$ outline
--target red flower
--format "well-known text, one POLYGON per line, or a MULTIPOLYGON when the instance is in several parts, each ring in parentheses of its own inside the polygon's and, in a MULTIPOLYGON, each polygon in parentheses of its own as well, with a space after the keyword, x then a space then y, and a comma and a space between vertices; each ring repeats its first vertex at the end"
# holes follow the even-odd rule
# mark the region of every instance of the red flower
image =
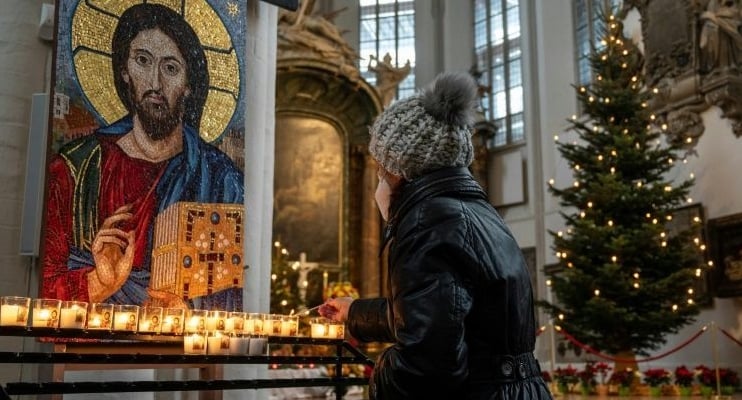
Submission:
MULTIPOLYGON (((717 381, 716 376, 716 370, 707 367, 703 365, 698 365, 695 370, 699 377, 699 382, 706 386, 716 386, 717 381)), ((729 386, 736 387, 740 385, 740 381, 738 373, 728 368, 719 368, 719 382, 721 386, 729 386)))
POLYGON ((593 362, 587 362, 584 369, 578 373, 578 376, 581 384, 586 387, 593 386, 597 383, 595 379, 596 371, 595 367, 593 362))
POLYGON ((669 384, 671 380, 670 372, 662 368, 657 368, 655 369, 649 369, 644 372, 644 382, 652 386, 659 386, 663 384, 669 384))
POLYGON ((551 376, 549 372, 544 370, 543 372, 542 370, 542 377, 544 381, 545 382, 550 383, 548 382, 552 382, 552 380, 551 376))
POLYGON ((684 364, 675 369, 675 382, 678 386, 689 387, 691 386, 694 378, 694 373, 686 368, 684 364))
POLYGON ((600 378, 600 382, 601 384, 605 384, 608 377, 608 372, 613 369, 607 363, 603 362, 599 362, 594 365, 594 369, 596 373, 600 378))
POLYGON ((564 368, 557 368, 554 372, 554 378, 558 384, 563 385, 571 385, 577 383, 579 379, 578 376, 577 369, 571 366, 571 364, 564 368))
POLYGON ((610 378, 609 377, 609 382, 620 386, 630 386, 634 378, 635 374, 633 370, 629 368, 626 369, 614 371, 610 378))

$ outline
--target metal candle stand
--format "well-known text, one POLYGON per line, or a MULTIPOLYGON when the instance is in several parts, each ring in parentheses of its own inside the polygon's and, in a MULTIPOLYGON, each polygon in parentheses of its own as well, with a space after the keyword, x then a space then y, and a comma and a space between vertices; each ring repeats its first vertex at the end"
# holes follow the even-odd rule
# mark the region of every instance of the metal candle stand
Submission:
MULTIPOLYGON (((340 339, 317 339, 306 337, 269 337, 269 344, 314 345, 332 345, 336 347, 336 356, 280 356, 212 355, 148 354, 84 354, 51 352, 0 352, 0 363, 11 364, 33 363, 42 364, 227 364, 319 364, 335 366, 336 376, 324 378, 225 380, 134 381, 84 382, 10 382, 0 385, 0 400, 10 399, 10 395, 134 392, 195 391, 305 387, 317 387, 322 386, 335 387, 336 399, 342 399, 344 387, 369 384, 367 378, 342 377, 342 365, 354 364, 374 365, 373 361, 349 343, 340 339)), ((163 334, 137 334, 122 332, 0 326, 0 336, 42 337, 51 340, 72 338, 76 339, 149 343, 182 343, 183 337, 179 335, 163 334)))

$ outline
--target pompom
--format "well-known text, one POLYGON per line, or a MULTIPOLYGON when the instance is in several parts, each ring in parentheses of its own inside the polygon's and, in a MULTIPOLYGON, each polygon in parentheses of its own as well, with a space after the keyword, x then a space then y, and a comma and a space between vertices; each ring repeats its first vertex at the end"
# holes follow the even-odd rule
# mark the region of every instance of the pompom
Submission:
POLYGON ((450 125, 459 126, 469 125, 473 124, 476 106, 477 86, 474 80, 469 74, 461 73, 443 73, 438 76, 431 85, 422 92, 420 100, 427 113, 437 120, 450 125))

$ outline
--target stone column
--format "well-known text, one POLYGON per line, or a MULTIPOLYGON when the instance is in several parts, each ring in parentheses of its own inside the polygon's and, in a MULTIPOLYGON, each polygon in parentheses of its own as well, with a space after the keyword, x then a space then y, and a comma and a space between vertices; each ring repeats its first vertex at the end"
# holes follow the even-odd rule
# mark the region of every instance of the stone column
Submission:
MULTIPOLYGON (((275 100, 277 33, 277 7, 261 1, 247 1, 247 22, 248 34, 246 50, 247 80, 245 143, 245 175, 246 229, 244 259, 247 268, 244 283, 244 306, 247 311, 269 312, 270 289, 274 162, 275 100)), ((267 378, 267 365, 224 365, 224 379, 255 379, 267 378)), ((241 390, 228 390, 223 393, 224 399, 267 399, 271 391, 241 390)))
POLYGON ((362 186, 361 249, 361 257, 362 261, 361 270, 361 282, 360 293, 362 297, 370 297, 379 296, 382 294, 380 262, 378 255, 379 251, 381 232, 381 220, 374 196, 377 184, 376 163, 369 154, 365 154, 362 186))

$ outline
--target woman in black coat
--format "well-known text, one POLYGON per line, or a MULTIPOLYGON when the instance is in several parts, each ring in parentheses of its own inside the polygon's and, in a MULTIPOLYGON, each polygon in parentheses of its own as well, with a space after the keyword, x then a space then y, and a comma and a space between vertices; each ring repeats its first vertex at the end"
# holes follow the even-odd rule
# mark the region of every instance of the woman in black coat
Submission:
POLYGON ((380 354, 370 384, 371 399, 398 399, 552 399, 541 375, 539 365, 533 354, 536 331, 530 278, 520 249, 506 225, 488 201, 487 196, 468 171, 473 152, 469 127, 472 123, 477 87, 467 74, 443 74, 426 90, 394 104, 382 113, 371 128, 370 152, 379 165, 379 182, 375 198, 386 224, 384 246, 389 245, 389 297, 353 300, 349 298, 329 299, 319 310, 324 316, 347 323, 351 335, 362 341, 378 341, 395 343, 380 354))

